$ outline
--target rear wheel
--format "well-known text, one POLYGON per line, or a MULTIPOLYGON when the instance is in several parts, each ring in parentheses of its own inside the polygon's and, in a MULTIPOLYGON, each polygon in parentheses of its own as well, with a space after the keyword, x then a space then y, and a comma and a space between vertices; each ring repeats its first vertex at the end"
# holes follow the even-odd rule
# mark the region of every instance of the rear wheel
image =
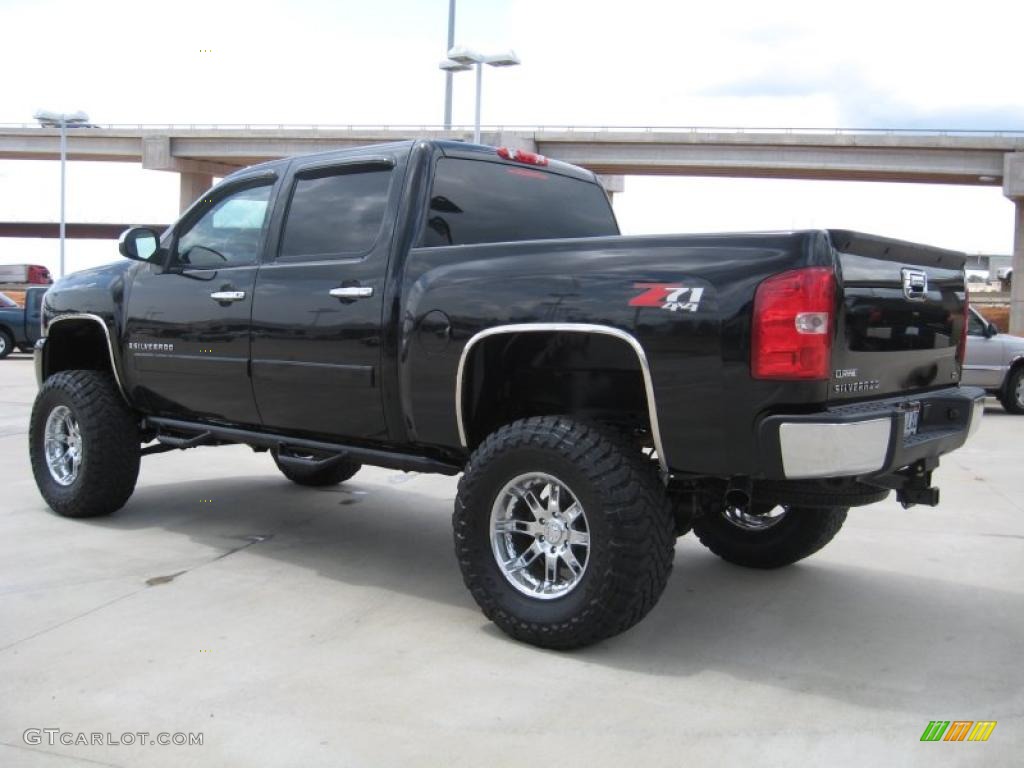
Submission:
POLYGON ((31 465, 38 488, 49 506, 61 516, 81 518, 110 514, 123 506, 132 494, 137 480, 140 461, 140 438, 137 420, 118 392, 111 376, 98 371, 74 370, 57 373, 46 380, 37 395, 31 416, 29 436, 31 465))
POLYGON ((1005 388, 1000 397, 1000 399, 1006 411, 1013 414, 1024 414, 1024 366, 1019 366, 1013 370, 1008 378, 1005 388))
POLYGON ((12 352, 15 347, 13 338, 7 330, 0 329, 0 359, 4 359, 12 352))
POLYGON ((354 461, 344 460, 325 467, 306 467, 299 465, 282 463, 277 450, 273 448, 272 453, 275 463, 284 476, 296 484, 311 487, 321 487, 339 484, 348 480, 352 477, 361 469, 362 465, 354 461))
POLYGON ((566 649, 587 645, 627 630, 651 610, 664 589, 672 567, 675 531, 664 488, 650 463, 615 432, 560 416, 519 420, 490 435, 471 456, 459 486, 453 518, 456 552, 466 585, 486 616, 512 637, 542 647, 566 649))
POLYGON ((734 507, 728 507, 721 511, 704 513, 694 521, 693 529, 700 541, 714 553, 728 562, 745 567, 771 569, 792 564, 817 552, 833 539, 843 525, 847 515, 847 508, 821 508, 755 505, 750 512, 734 507))

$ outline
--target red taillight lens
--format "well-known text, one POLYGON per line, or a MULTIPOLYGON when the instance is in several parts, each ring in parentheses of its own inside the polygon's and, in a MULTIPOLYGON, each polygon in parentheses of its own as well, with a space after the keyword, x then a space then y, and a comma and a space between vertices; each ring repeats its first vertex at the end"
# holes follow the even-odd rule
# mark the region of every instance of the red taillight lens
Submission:
POLYGON ((969 289, 965 280, 964 291, 964 297, 962 311, 962 326, 958 344, 956 358, 958 362, 962 364, 965 359, 969 320, 969 289))
POLYGON ((815 380, 828 378, 833 330, 833 320, 835 293, 835 277, 832 269, 815 267, 791 271, 770 278, 760 283, 755 296, 753 315, 751 368, 754 379, 815 380))

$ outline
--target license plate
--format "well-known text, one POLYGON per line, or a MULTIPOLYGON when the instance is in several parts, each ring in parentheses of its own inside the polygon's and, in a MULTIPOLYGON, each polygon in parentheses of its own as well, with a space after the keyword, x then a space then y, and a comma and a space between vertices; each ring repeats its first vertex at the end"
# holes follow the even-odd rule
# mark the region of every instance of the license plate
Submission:
POLYGON ((919 418, 921 408, 920 403, 908 403, 904 409, 904 428, 903 433, 905 438, 916 434, 918 430, 919 418))

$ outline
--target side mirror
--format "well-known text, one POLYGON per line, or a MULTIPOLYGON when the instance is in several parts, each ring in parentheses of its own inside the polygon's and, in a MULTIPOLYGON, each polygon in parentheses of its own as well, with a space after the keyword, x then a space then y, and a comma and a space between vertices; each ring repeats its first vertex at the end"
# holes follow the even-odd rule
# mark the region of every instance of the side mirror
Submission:
POLYGON ((998 330, 994 324, 989 323, 985 326, 985 330, 984 334, 986 338, 992 338, 998 334, 998 330))
POLYGON ((159 236, 151 229, 143 227, 131 227, 120 235, 118 247, 121 255, 127 258, 138 261, 148 261, 159 249, 159 236))

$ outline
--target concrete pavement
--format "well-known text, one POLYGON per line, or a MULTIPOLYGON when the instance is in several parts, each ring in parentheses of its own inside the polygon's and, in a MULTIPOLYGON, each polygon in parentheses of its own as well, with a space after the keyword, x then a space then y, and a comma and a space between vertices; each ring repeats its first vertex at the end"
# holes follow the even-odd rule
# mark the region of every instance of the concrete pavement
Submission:
POLYGON ((145 458, 136 494, 120 513, 97 521, 64 520, 46 509, 28 470, 26 427, 34 389, 30 358, 18 354, 0 363, 0 766, 499 766, 551 761, 564 765, 1018 765, 1024 741, 1024 421, 992 405, 977 437, 938 470, 943 506, 904 511, 893 501, 854 511, 835 543, 803 563, 777 572, 753 572, 722 563, 690 536, 679 541, 674 574, 662 601, 644 622, 626 635, 578 653, 550 653, 510 641, 487 622, 464 589, 452 551, 449 519, 456 480, 366 468, 347 484, 324 490, 298 488, 280 477, 268 456, 240 447, 198 449, 145 458), (103 734, 202 732, 203 746, 133 744, 27 745, 22 734, 32 728, 103 734), (925 726, 933 720, 998 720, 988 743, 920 743, 925 726))

